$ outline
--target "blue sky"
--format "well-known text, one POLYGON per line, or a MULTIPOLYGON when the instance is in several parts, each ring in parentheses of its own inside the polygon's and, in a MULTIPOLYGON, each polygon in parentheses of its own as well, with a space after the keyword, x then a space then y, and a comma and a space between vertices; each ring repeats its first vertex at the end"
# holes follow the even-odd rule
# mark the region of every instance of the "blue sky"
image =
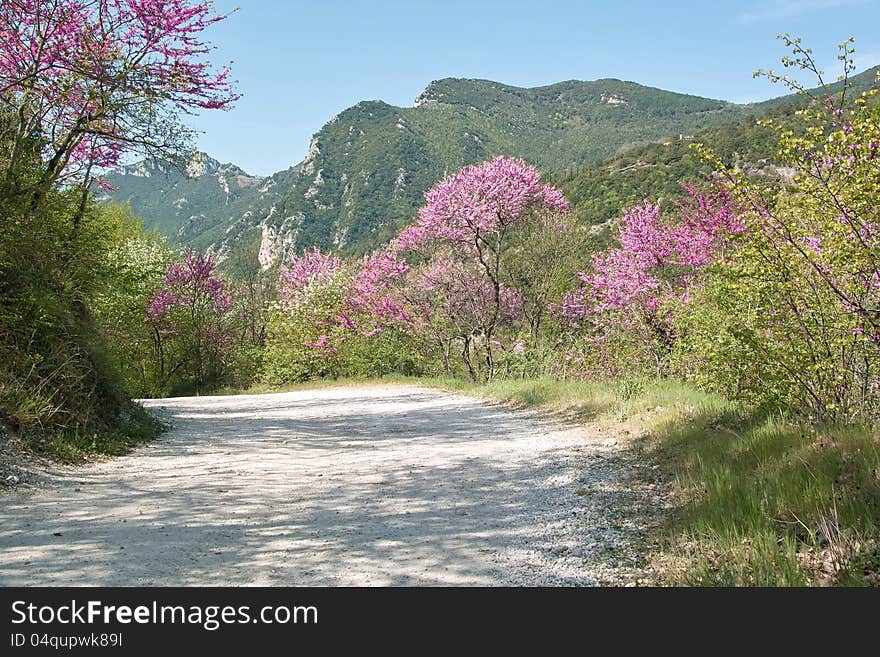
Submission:
POLYGON ((777 96, 784 91, 750 75, 758 68, 776 68, 785 50, 775 37, 784 32, 802 36, 828 71, 835 63, 836 45, 849 36, 856 37, 858 70, 880 63, 880 0, 769 0, 738 2, 674 2, 545 0, 529 2, 517 0, 374 0, 368 1, 214 0, 218 12, 241 8, 226 21, 211 28, 208 38, 217 48, 210 59, 217 64, 230 62, 243 98, 233 111, 207 113, 189 122, 202 133, 197 146, 223 162, 232 161, 253 174, 269 174, 299 162, 305 155, 311 135, 338 112, 366 98, 407 106, 431 80, 447 77, 485 78, 520 86, 536 86, 572 79, 619 78, 670 90, 741 102, 777 96))

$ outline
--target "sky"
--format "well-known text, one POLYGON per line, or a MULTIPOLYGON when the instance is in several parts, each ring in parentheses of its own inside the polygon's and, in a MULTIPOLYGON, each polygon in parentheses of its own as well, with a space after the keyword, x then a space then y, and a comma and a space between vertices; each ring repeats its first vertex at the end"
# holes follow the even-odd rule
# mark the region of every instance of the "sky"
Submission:
POLYGON ((242 98, 230 112, 207 112, 188 121, 200 133, 196 146, 222 162, 233 162, 252 174, 267 175, 294 165, 305 157, 311 136, 336 114, 362 100, 380 100, 407 107, 432 80, 448 77, 481 78, 518 86, 539 86, 572 79, 620 78, 663 89, 738 102, 756 101, 780 95, 785 91, 751 75, 758 69, 782 68, 778 61, 787 51, 775 36, 786 32, 803 39, 827 72, 836 71, 836 45, 851 36, 856 38, 856 64, 859 71, 880 63, 880 0, 768 0, 680 2, 585 0, 378 0, 358 1, 326 0, 214 0, 216 11, 226 13, 238 8, 228 19, 211 27, 205 36, 216 48, 209 59, 216 65, 230 64, 242 98))

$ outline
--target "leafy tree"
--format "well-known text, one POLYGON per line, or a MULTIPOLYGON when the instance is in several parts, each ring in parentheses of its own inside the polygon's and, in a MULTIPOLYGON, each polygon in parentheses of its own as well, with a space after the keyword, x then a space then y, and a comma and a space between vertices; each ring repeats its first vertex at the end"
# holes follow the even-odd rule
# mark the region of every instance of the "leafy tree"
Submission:
POLYGON ((0 418, 26 434, 57 434, 74 438, 90 432, 116 433, 138 414, 121 385, 135 378, 130 368, 121 374, 114 358, 122 353, 122 345, 106 346, 106 336, 136 336, 132 304, 145 296, 154 267, 160 258, 137 228, 115 209, 98 209, 90 193, 101 169, 115 164, 126 150, 172 154, 183 150, 188 132, 177 119, 180 113, 228 107, 235 98, 225 69, 215 73, 205 61, 207 50, 200 33, 216 20, 208 4, 177 0, 12 0, 0 4, 0 337, 0 418))
POLYGON ((90 306, 106 343, 108 352, 118 364, 126 391, 139 398, 164 394, 164 382, 155 366, 153 333, 149 324, 145 320, 145 308, 163 281, 164 275, 174 256, 166 241, 153 234, 145 234, 140 223, 132 217, 129 209, 125 206, 107 205, 99 209, 103 217, 102 226, 115 233, 112 245, 106 252, 106 258, 100 271, 100 282, 90 300, 90 306))
POLYGON ((483 376, 491 378, 496 374, 495 353, 499 346, 496 336, 499 325, 521 312, 521 292, 510 287, 508 262, 516 230, 543 220, 553 211, 567 212, 568 205, 560 191, 541 181, 539 172, 522 160, 499 157, 477 165, 469 166, 440 182, 425 194, 427 204, 420 210, 415 224, 401 232, 391 248, 399 251, 414 250, 422 253, 428 262, 420 280, 428 291, 442 280, 447 313, 454 317, 459 327, 469 326, 469 332, 461 337, 464 342, 463 356, 472 377, 477 378, 477 371, 471 359, 471 346, 478 347, 484 365, 483 376))
POLYGON ((330 253, 324 254, 316 246, 311 252, 307 251, 290 259, 286 267, 281 270, 279 284, 280 301, 271 307, 267 329, 266 353, 263 366, 262 379, 275 384, 294 382, 338 372, 338 344, 342 331, 339 321, 351 278, 350 272, 341 259, 330 253))
POLYGON ((852 70, 850 41, 840 45, 843 89, 835 95, 818 70, 810 52, 797 39, 783 38, 794 54, 784 64, 817 76, 822 93, 811 93, 791 78, 770 72, 766 75, 800 92, 809 102, 798 113, 799 124, 794 129, 769 122, 780 131, 778 157, 796 171, 789 188, 764 185, 714 160, 739 202, 746 210, 742 215, 746 230, 740 237, 735 255, 715 266, 706 290, 705 305, 690 321, 695 340, 691 357, 717 377, 703 382, 762 403, 796 408, 819 420, 850 419, 878 413, 880 337, 880 223, 876 199, 880 196, 880 109, 875 101, 876 89, 851 98, 845 81, 852 70))
POLYGON ((167 384, 182 372, 188 377, 183 380, 199 391, 216 387, 221 381, 227 364, 226 360, 233 348, 233 312, 234 298, 232 289, 222 274, 216 271, 216 262, 213 257, 188 250, 183 255, 182 261, 172 263, 168 268, 161 284, 150 300, 145 311, 153 332, 155 357, 160 380, 167 384))
POLYGON ((245 387, 254 382, 260 370, 265 349, 271 305, 278 299, 277 266, 264 271, 258 257, 261 241, 254 241, 244 247, 233 250, 223 263, 224 270, 228 273, 234 290, 236 326, 235 335, 235 345, 229 370, 229 384, 238 387, 245 387))

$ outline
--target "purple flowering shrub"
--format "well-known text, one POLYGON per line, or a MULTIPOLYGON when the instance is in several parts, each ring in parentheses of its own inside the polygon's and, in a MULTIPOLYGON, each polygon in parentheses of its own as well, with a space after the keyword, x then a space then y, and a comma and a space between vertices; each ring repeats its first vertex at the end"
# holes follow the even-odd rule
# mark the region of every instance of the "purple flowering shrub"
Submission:
POLYGON ((160 285, 146 307, 146 320, 152 329, 158 379, 168 385, 178 382, 184 382, 199 391, 212 388, 221 382, 228 357, 235 345, 234 328, 235 314, 233 310, 235 299, 232 286, 223 274, 217 271, 217 261, 210 255, 187 250, 180 261, 169 266, 160 285))

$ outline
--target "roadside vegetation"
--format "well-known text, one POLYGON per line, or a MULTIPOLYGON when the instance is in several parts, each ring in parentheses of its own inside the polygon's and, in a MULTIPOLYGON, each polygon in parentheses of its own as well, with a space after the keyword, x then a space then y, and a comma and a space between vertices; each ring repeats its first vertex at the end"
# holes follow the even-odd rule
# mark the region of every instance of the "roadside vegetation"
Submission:
POLYGON ((807 48, 787 36, 785 68, 818 78, 819 87, 771 71, 764 74, 800 95, 800 103, 733 130, 713 129, 718 143, 644 147, 641 154, 675 153, 674 180, 636 162, 637 176, 578 175, 554 183, 528 162, 501 154, 452 174, 431 187, 417 216, 380 248, 359 259, 311 248, 264 272, 255 250, 219 254, 180 249, 142 227, 126 208, 95 202, 101 175, 132 149, 148 156, 185 156, 191 135, 177 117, 190 111, 229 108, 236 98, 225 69, 214 71, 201 60, 207 49, 197 36, 218 19, 207 2, 78 2, 20 2, 0 8, 0 429, 25 445, 73 461, 91 453, 116 454, 162 430, 131 398, 202 394, 234 389, 272 390, 349 377, 408 377, 550 412, 626 438, 631 448, 660 465, 674 488, 679 510, 669 521, 657 560, 666 583, 741 585, 878 584, 880 528, 880 214, 880 111, 875 88, 859 93, 850 88, 852 42, 839 46, 843 74, 836 85, 827 85, 807 48), (772 143, 774 151, 755 166, 746 160, 772 143), (600 230, 584 216, 610 219, 600 230), (726 153, 728 141, 748 148, 726 153))
POLYGON ((127 152, 168 155, 182 152, 192 133, 177 119, 182 112, 226 108, 236 99, 225 70, 213 70, 202 61, 207 51, 198 34, 217 20, 208 3, 167 2, 25 1, 0 4, 0 433, 16 434, 23 443, 71 459, 90 452, 117 453, 129 443, 155 435, 161 427, 129 400, 135 389, 128 385, 138 362, 118 363, 117 339, 126 341, 137 354, 142 347, 143 304, 151 294, 152 272, 162 273, 169 250, 122 209, 97 205, 93 193, 104 184, 100 173, 118 164, 127 152))
MULTIPOLYGON (((713 175, 685 186, 675 200, 641 202, 624 209, 602 235, 571 219, 569 202, 524 162, 500 159, 464 169, 431 189, 416 220, 383 250, 361 261, 347 261, 316 250, 292 259, 281 272, 280 301, 272 311, 263 363, 263 384, 276 387, 305 380, 420 374, 427 384, 468 391, 507 403, 544 409, 611 435, 629 437, 629 446, 660 467, 673 487, 678 510, 663 529, 663 549, 653 556, 665 582, 683 585, 877 585, 880 497, 878 411, 880 346, 877 195, 880 191, 877 92, 846 95, 851 42, 842 43, 843 84, 815 97, 793 78, 765 74, 803 94, 801 107, 766 119, 759 125, 776 143, 775 163, 789 168, 784 179, 749 168, 698 143, 690 150, 713 175)), ((793 54, 786 65, 818 76, 810 51, 786 37, 793 54)))

